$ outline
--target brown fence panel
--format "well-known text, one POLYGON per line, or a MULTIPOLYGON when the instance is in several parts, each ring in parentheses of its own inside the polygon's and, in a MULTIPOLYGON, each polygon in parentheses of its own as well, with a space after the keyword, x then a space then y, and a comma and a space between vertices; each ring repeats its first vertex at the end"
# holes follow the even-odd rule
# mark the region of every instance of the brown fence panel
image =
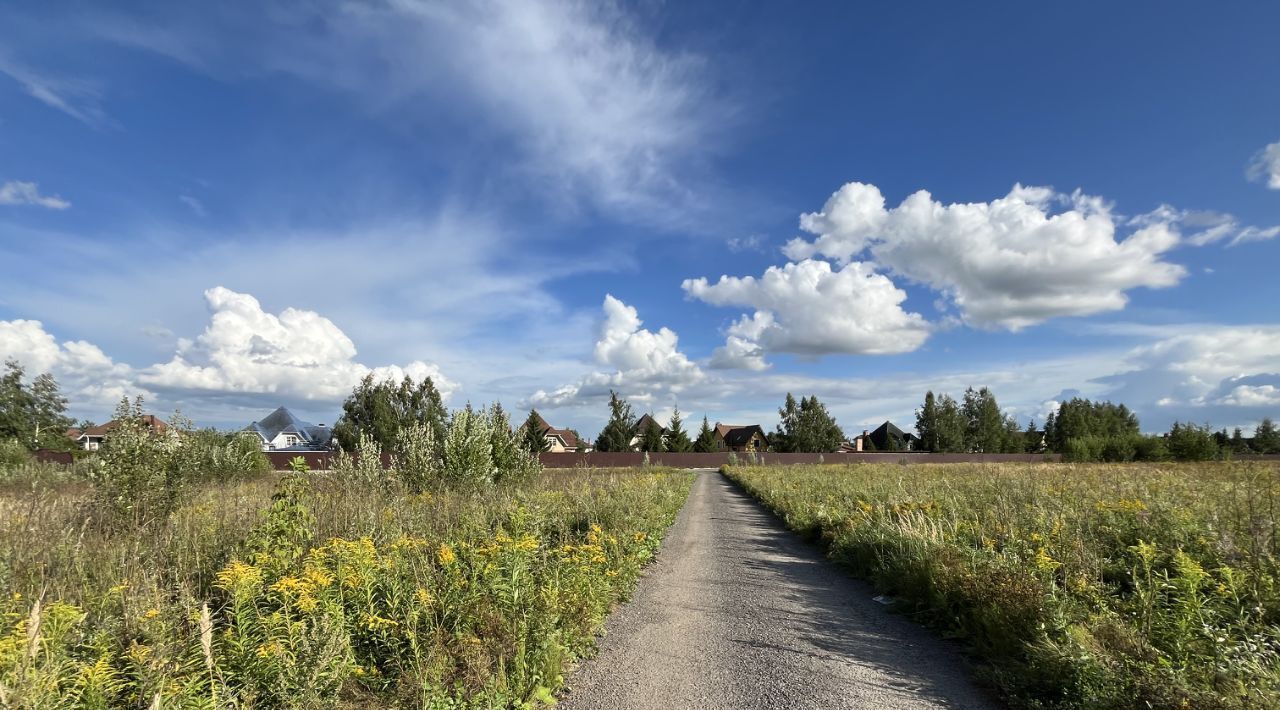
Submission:
MULTIPOLYGON (((1060 454, 986 454, 899 452, 828 453, 766 453, 753 455, 745 453, 684 453, 663 452, 649 454, 650 465, 678 468, 717 468, 735 461, 740 464, 756 463, 766 465, 881 463, 924 464, 974 463, 1030 463, 1061 462, 1060 454)), ((547 468, 622 468, 643 466, 645 455, 639 452, 546 453, 538 454, 542 465, 547 468)), ((334 456, 332 452, 295 452, 274 451, 265 453, 275 470, 287 470, 292 459, 301 455, 312 470, 329 470, 334 456)), ((1233 460, 1280 462, 1280 454, 1238 455, 1233 460)), ((390 454, 383 453, 383 467, 390 466, 390 454)), ((47 452, 51 456, 66 456, 66 463, 70 463, 70 454, 47 452)), ((61 458, 49 460, 61 463, 61 458)))
MULTIPOLYGON (((744 453, 680 453, 664 452, 648 454, 649 464, 681 468, 717 468, 734 460, 739 464, 756 463, 764 465, 879 463, 984 463, 1007 462, 1056 462, 1062 460, 1058 454, 937 454, 918 452, 871 452, 843 454, 837 453, 766 453, 753 455, 744 453)), ((540 462, 547 468, 567 468, 580 467, 605 468, 642 466, 644 459, 644 453, 627 452, 552 453, 539 454, 540 462)))
MULTIPOLYGON (((276 470, 289 470, 292 459, 299 457, 305 459, 309 468, 314 471, 324 471, 330 469, 336 454, 332 452, 322 451, 270 451, 265 453, 272 466, 276 470)), ((384 468, 390 468, 391 456, 388 452, 384 452, 381 457, 384 468)), ((358 460, 358 455, 353 455, 353 459, 358 460)))
POLYGON ((46 449, 37 449, 33 454, 34 459, 40 463, 68 465, 72 464, 74 460, 73 455, 69 452, 46 449))

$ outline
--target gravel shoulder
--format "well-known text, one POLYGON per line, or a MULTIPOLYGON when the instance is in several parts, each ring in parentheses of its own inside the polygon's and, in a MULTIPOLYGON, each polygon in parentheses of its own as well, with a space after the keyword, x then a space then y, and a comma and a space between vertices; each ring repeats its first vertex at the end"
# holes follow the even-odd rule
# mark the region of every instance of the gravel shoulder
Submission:
POLYGON ((818 549, 786 530, 776 518, 714 471, 699 474, 688 500, 666 538, 658 558, 630 600, 609 617, 598 655, 579 664, 567 678, 569 688, 559 707, 576 710, 672 708, 729 709, 770 708, 995 708, 1002 707, 974 683, 955 647, 875 602, 872 589, 831 564, 818 549))

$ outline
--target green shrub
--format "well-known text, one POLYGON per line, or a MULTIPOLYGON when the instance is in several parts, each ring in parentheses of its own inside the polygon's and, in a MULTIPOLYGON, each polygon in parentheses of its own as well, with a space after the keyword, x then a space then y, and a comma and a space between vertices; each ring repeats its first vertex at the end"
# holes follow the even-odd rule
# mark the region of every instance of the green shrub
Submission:
POLYGON ((31 462, 31 455, 26 446, 16 439, 0 439, 0 474, 6 473, 31 462))
POLYGON ((1168 436, 1167 443, 1168 451, 1174 459, 1181 461, 1207 461, 1217 459, 1221 453, 1220 448, 1214 437, 1214 433, 1209 425, 1198 425, 1191 423, 1175 422, 1172 427, 1168 436))
POLYGON ((132 402, 124 398, 113 415, 118 424, 107 436, 99 453, 100 465, 97 481, 99 505, 111 521, 119 524, 130 523, 141 525, 164 518, 177 507, 185 494, 191 471, 179 455, 181 423, 177 422, 166 431, 157 431, 145 423, 141 396, 132 402))

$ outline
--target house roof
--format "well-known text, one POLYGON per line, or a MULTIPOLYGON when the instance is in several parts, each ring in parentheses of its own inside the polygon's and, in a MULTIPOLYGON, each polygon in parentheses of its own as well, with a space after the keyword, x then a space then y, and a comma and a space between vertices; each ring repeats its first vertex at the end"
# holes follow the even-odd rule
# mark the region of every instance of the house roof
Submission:
POLYGON ((256 433, 262 437, 265 442, 270 442, 282 434, 296 434, 309 447, 323 446, 328 444, 332 436, 332 431, 327 427, 320 425, 313 425, 300 419, 285 407, 281 406, 266 417, 245 427, 243 431, 256 433))
POLYGON ((559 437, 564 444, 566 448, 574 448, 579 447, 580 443, 576 435, 569 429, 559 429, 551 426, 540 414, 535 411, 534 413, 539 424, 539 432, 545 436, 549 435, 559 437))
POLYGON ((718 421, 715 425, 715 433, 730 446, 736 446, 743 445, 750 441, 753 434, 757 432, 767 440, 767 436, 760 425, 742 425, 722 424, 718 421))
MULTIPOLYGON (((82 431, 76 438, 92 437, 95 438, 105 437, 109 432, 119 427, 120 423, 119 420, 112 420, 104 424, 95 426, 82 431)), ((140 418, 142 423, 157 432, 162 433, 168 429, 167 423, 154 415, 147 414, 140 418)))
POLYGON ((887 421, 866 436, 879 448, 886 448, 891 437, 895 437, 900 441, 904 443, 918 438, 913 434, 904 432, 895 425, 887 421))
POLYGON ((663 426, 650 414, 646 413, 636 422, 636 430, 637 435, 643 434, 648 428, 650 424, 657 425, 662 434, 666 434, 668 431, 667 427, 663 426))

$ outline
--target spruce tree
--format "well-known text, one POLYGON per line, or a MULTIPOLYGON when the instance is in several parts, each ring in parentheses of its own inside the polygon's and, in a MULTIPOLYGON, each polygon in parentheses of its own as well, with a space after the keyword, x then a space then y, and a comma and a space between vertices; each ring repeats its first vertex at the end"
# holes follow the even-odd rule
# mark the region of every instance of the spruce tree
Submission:
POLYGON ((597 438, 595 446, 597 451, 606 452, 623 452, 632 450, 631 441, 635 435, 636 422, 629 404, 615 392, 611 390, 610 395, 610 418, 597 438))
POLYGON ((1280 430, 1276 426, 1271 418, 1267 417, 1262 419, 1256 428, 1252 447, 1257 453, 1270 454, 1280 453, 1280 430))
POLYGON ((1231 435, 1230 444, 1231 451, 1236 454, 1247 454, 1252 453, 1252 450, 1244 438, 1240 427, 1235 427, 1231 435))
POLYGON ((533 454, 547 451, 551 447, 542 429, 543 421, 536 409, 531 409, 527 418, 521 428, 521 445, 523 449, 533 454))
POLYGON ((1041 435, 1036 428, 1034 419, 1029 421, 1028 426, 1023 435, 1023 444, 1025 453, 1038 453, 1041 449, 1041 435))
POLYGON ((709 425, 707 417, 705 415, 698 435, 693 446, 693 451, 704 453, 712 453, 717 451, 718 447, 716 437, 714 431, 709 425))
POLYGON ((692 451, 694 445, 690 440, 687 433, 683 430, 682 423, 682 418, 677 406, 673 413, 670 422, 667 440, 667 450, 680 453, 692 451))
POLYGON ((786 453, 798 451, 795 440, 795 434, 800 426, 799 422, 800 416, 799 407, 793 395, 787 392, 783 407, 779 409, 780 421, 772 438, 773 451, 786 453))
POLYGON ((663 437, 661 428, 651 416, 645 431, 639 432, 640 438, 638 445, 639 451, 650 452, 661 452, 667 450, 663 437))

